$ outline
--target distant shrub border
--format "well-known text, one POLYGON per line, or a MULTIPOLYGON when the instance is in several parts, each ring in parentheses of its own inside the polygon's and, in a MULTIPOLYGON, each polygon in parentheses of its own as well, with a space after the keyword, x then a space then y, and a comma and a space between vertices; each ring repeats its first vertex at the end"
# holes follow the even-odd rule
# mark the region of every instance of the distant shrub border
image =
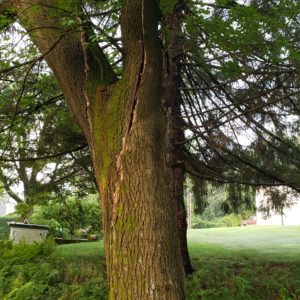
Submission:
POLYGON ((199 216, 194 216, 192 220, 192 228, 195 229, 209 228, 224 227, 233 227, 240 226, 240 224, 243 218, 241 215, 230 214, 222 217, 216 218, 212 220, 207 220, 203 219, 199 216))

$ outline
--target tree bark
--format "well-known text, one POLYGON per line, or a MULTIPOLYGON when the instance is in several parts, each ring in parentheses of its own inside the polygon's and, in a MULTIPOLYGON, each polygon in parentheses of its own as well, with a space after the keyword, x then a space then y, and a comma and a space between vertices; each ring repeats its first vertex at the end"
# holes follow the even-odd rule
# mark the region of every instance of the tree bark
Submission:
POLYGON ((180 87, 177 74, 181 71, 180 65, 182 49, 180 41, 181 28, 183 16, 183 12, 182 1, 179 1, 177 8, 170 14, 164 17, 164 23, 165 33, 164 40, 164 50, 163 95, 163 103, 167 116, 167 145, 166 152, 169 182, 169 192, 172 199, 175 210, 175 215, 180 248, 185 274, 191 274, 194 270, 192 266, 189 254, 187 240, 187 222, 186 209, 184 203, 184 196, 183 185, 185 173, 184 157, 183 153, 182 144, 185 138, 184 134, 180 108, 182 101, 179 89, 180 87))
MULTIPOLYGON (((102 203, 105 249, 110 290, 109 299, 184 299, 183 269, 174 214, 174 204, 169 196, 166 163, 166 120, 161 106, 162 100, 162 51, 157 31, 159 18, 158 2, 151 0, 127 0, 124 4, 121 23, 125 59, 122 79, 118 81, 100 48, 88 43, 89 29, 84 20, 76 19, 81 30, 58 28, 62 17, 66 16, 68 9, 64 1, 52 0, 33 0, 24 2, 6 1, 17 8, 22 23, 41 52, 58 79, 67 101, 88 140, 92 155, 96 177, 102 203), (63 10, 53 8, 64 2, 63 10)), ((70 2, 70 11, 75 10, 70 2)))

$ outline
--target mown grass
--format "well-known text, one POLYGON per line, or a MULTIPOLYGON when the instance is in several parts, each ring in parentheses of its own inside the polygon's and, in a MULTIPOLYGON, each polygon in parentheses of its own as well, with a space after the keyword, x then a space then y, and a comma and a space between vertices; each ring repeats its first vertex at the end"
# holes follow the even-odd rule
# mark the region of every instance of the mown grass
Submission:
POLYGON ((248 227, 216 228, 201 230, 190 230, 188 233, 188 238, 191 252, 193 257, 197 257, 197 255, 205 255, 205 244, 216 246, 214 248, 218 249, 218 246, 223 247, 221 252, 225 254, 239 251, 242 254, 263 258, 267 260, 293 261, 298 259, 300 255, 300 227, 298 226, 285 227, 277 226, 250 226, 248 227))
MULTIPOLYGON (((257 226, 247 227, 217 228, 188 230, 189 251, 194 262, 203 257, 211 256, 228 258, 233 256, 244 257, 280 262, 297 262, 300 257, 300 226, 287 227, 275 226, 264 227, 257 226)), ((103 247, 103 241, 95 242, 64 245, 58 246, 56 253, 59 257, 66 259, 87 259, 94 260, 103 259, 104 252, 103 247)))
POLYGON ((59 257, 66 259, 84 259, 96 261, 97 260, 102 260, 104 257, 104 251, 103 244, 102 240, 97 242, 80 243, 76 244, 69 244, 57 246, 56 253, 59 257))

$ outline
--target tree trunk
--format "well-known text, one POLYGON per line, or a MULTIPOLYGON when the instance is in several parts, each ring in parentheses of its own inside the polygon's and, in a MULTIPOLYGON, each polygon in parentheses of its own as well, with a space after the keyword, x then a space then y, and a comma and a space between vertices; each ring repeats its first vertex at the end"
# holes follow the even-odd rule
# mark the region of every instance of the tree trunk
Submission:
POLYGON ((33 0, 24 2, 6 1, 18 9, 25 28, 31 33, 31 37, 42 53, 59 81, 67 101, 88 140, 102 203, 105 249, 110 290, 110 299, 184 299, 183 269, 174 214, 174 204, 169 196, 166 163, 166 120, 162 108, 162 51, 157 31, 159 16, 159 10, 156 0, 128 0, 124 2, 121 25, 125 59, 122 79, 117 82, 110 65, 98 46, 88 44, 89 28, 77 18, 81 31, 56 29, 69 10, 74 12, 75 6, 66 7, 67 2, 55 0, 33 0), (52 8, 64 2, 63 10, 52 8))
POLYGON ((100 191, 104 209, 104 230, 111 299, 180 299, 184 297, 182 278, 182 268, 175 222, 173 216, 173 204, 168 194, 165 158, 165 147, 166 121, 161 106, 162 90, 161 85, 162 63, 160 43, 158 39, 156 18, 158 13, 153 1, 142 1, 128 2, 122 18, 123 42, 126 51, 124 77, 113 90, 107 105, 100 101, 96 108, 94 129, 95 149, 95 157, 101 157, 101 161, 96 161, 100 174, 100 191), (114 113, 116 107, 127 113, 121 118, 114 113), (98 115, 106 115, 110 118, 115 115, 115 119, 99 120, 98 115))
POLYGON ((180 65, 181 59, 180 55, 182 51, 180 40, 181 27, 183 15, 182 14, 183 9, 182 5, 182 1, 179 1, 178 6, 171 14, 165 16, 164 21, 165 32, 164 41, 164 59, 163 86, 164 90, 163 97, 163 103, 167 116, 167 146, 166 151, 168 169, 167 169, 169 181, 169 192, 175 209, 175 213, 178 237, 179 238, 180 248, 185 274, 191 274, 194 270, 192 266, 188 250, 187 237, 187 230, 186 209, 184 203, 184 195, 183 186, 185 171, 183 150, 182 145, 185 138, 183 130, 180 107, 182 101, 179 89, 179 84, 177 74, 180 74, 180 65))
MULTIPOLYGON (((104 226, 105 248, 108 269, 110 289, 110 299, 183 299, 183 294, 181 262, 175 225, 171 200, 168 196, 164 155, 164 143, 163 138, 164 122, 162 112, 147 104, 158 100, 158 85, 153 88, 152 82, 160 79, 153 78, 150 85, 146 84, 152 76, 145 69, 142 77, 143 86, 139 86, 138 97, 138 102, 135 107, 134 118, 131 128, 118 138, 121 145, 118 150, 108 154, 103 148, 104 144, 102 139, 97 143, 95 157, 101 157, 102 163, 97 160, 97 166, 102 166, 108 163, 108 168, 97 168, 100 175, 101 197, 104 215, 104 226), (147 111, 143 113, 143 109, 148 106, 147 111)), ((98 132, 103 132, 103 123, 99 128, 95 123, 95 139, 98 132)), ((104 136, 108 143, 116 143, 108 136, 104 136)), ((126 89, 125 94, 131 95, 133 90, 129 91, 126 89)), ((111 125, 116 127, 116 123, 111 125)))
MULTIPOLYGON (((168 141, 167 154, 168 168, 169 188, 169 192, 174 206, 178 237, 179 238, 180 248, 182 258, 185 274, 192 274, 194 270, 192 266, 189 254, 187 240, 187 216, 184 201, 184 196, 183 185, 185 172, 184 163, 184 157, 180 144, 184 139, 184 135, 183 130, 179 127, 180 111, 180 105, 178 102, 174 101, 171 111, 168 115, 167 137, 168 141)), ((177 98, 175 94, 173 99, 177 98)))

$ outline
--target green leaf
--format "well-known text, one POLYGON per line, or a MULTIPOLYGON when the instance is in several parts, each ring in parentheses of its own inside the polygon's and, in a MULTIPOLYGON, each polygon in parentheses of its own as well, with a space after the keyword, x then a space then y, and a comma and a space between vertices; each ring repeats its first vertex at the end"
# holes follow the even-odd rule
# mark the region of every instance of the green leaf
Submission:
POLYGON ((160 3, 160 8, 163 14, 166 15, 172 12, 174 8, 178 1, 179 0, 161 0, 160 3))

